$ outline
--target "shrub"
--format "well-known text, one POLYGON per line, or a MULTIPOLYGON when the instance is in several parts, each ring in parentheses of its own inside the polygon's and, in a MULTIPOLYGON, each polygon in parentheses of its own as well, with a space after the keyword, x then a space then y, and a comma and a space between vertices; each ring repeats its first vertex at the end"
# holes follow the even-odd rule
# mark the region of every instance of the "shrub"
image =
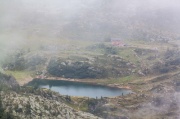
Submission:
POLYGON ((81 79, 86 78, 97 78, 104 77, 105 72, 106 71, 101 68, 97 67, 89 68, 92 67, 89 63, 77 61, 74 62, 70 65, 69 65, 64 61, 51 60, 49 64, 47 69, 50 74, 56 76, 68 78, 77 78, 81 79))

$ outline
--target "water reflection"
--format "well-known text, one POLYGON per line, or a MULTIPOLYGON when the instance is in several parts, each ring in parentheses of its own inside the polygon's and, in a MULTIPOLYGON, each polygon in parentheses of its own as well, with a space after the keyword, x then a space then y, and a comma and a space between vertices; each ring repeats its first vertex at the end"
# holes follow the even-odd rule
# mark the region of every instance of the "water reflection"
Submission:
POLYGON ((84 96, 94 98, 100 98, 101 96, 104 97, 108 97, 119 96, 123 94, 124 95, 128 94, 132 92, 131 90, 123 89, 112 88, 104 86, 98 85, 89 84, 77 82, 64 81, 58 80, 46 80, 36 79, 29 83, 28 85, 33 85, 35 84, 39 86, 37 87, 50 89, 57 92, 58 92, 63 95, 78 96, 84 96))

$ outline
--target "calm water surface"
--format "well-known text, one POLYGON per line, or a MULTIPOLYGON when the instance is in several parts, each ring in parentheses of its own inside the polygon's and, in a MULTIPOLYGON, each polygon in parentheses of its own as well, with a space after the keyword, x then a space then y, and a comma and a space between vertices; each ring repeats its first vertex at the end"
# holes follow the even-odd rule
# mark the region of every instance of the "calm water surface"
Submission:
POLYGON ((123 94, 124 95, 128 94, 132 92, 131 90, 124 89, 112 88, 105 86, 96 85, 83 83, 77 82, 64 81, 58 80, 46 80, 36 79, 29 83, 28 85, 35 85, 39 87, 40 88, 45 88, 50 89, 54 91, 58 92, 63 95, 76 96, 82 96, 94 98, 100 98, 101 96, 104 97, 108 97, 119 96, 123 94))

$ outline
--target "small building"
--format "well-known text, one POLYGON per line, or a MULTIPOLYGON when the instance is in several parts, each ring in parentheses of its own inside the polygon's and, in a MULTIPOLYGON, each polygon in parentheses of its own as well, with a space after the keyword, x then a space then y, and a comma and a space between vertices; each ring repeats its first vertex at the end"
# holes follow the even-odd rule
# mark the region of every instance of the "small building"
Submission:
POLYGON ((118 38, 111 38, 111 44, 114 46, 116 46, 121 47, 126 45, 124 44, 122 39, 118 38))

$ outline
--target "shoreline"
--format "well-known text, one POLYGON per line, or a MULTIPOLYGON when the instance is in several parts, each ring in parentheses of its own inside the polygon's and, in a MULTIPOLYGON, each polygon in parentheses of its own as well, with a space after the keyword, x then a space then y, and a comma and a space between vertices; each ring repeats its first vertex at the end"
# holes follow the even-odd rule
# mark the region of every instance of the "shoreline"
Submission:
POLYGON ((22 86, 34 80, 35 79, 50 80, 58 80, 65 81, 76 82, 90 84, 96 85, 105 86, 113 88, 123 89, 132 90, 132 88, 131 87, 127 85, 123 86, 119 84, 114 84, 116 83, 112 84, 105 84, 93 82, 93 78, 92 81, 89 81, 85 79, 73 79, 67 78, 57 77, 53 77, 43 78, 45 77, 42 78, 38 77, 34 78, 30 77, 32 78, 27 78, 23 81, 16 81, 18 82, 20 86, 22 86))

